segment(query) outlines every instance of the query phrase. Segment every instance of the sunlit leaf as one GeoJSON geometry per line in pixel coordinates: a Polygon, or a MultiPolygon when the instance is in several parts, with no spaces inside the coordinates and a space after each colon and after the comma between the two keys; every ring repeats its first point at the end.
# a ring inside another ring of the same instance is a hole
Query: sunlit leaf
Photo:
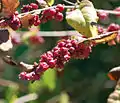
{"type": "Polygon", "coordinates": [[[88,0],[82,0],[80,4],[80,9],[86,22],[86,33],[82,35],[84,35],[88,37],[93,37],[97,35],[98,35],[97,26],[96,26],[98,19],[96,11],[93,4],[91,4],[93,3],[88,0]]]}
{"type": "Polygon", "coordinates": [[[28,14],[24,16],[20,18],[20,19],[22,26],[22,27],[27,28],[30,26],[29,21],[29,20],[33,18],[33,15],[29,14],[28,14]]]}
{"type": "Polygon", "coordinates": [[[92,3],[93,2],[91,2],[88,0],[82,0],[80,4],[80,7],[78,9],[71,11],[69,11],[66,15],[66,19],[69,25],[72,26],[72,27],[83,35],[85,35],[87,37],[93,37],[97,35],[98,35],[97,26],[96,26],[98,19],[96,11],[92,3]]]}
{"type": "Polygon", "coordinates": [[[66,19],[69,25],[73,27],[74,29],[83,34],[84,34],[86,27],[86,23],[81,11],[79,10],[81,9],[76,9],[76,10],[68,12],[67,11],[66,18],[66,19]]]}
{"type": "Polygon", "coordinates": [[[67,93],[65,92],[63,92],[62,94],[61,92],[60,99],[59,103],[69,103],[69,97],[67,93]]]}
{"type": "Polygon", "coordinates": [[[45,0],[50,6],[54,4],[54,0],[45,0]]]}

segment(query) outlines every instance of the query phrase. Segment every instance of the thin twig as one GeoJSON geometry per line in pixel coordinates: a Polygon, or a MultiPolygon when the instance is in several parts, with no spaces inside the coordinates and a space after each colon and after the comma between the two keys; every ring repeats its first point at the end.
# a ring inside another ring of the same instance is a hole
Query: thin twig
{"type": "MultiPolygon", "coordinates": [[[[34,10],[27,12],[19,14],[18,17],[20,18],[28,14],[33,14],[31,15],[39,14],[43,11],[46,10],[57,7],[55,6],[50,6],[52,7],[48,7],[41,9],[34,10]]],[[[108,10],[96,9],[96,12],[103,12],[111,14],[115,14],[116,16],[116,14],[120,14],[120,12],[115,11],[111,10],[108,10]]],[[[68,9],[79,8],[79,5],[75,5],[75,3],[73,7],[73,5],[71,6],[64,6],[65,9],[68,9]]],[[[67,0],[63,0],[65,1],[67,0]]]]}
{"type": "Polygon", "coordinates": [[[117,15],[115,14],[120,14],[120,12],[111,10],[108,10],[96,9],[96,12],[104,12],[110,14],[112,14],[117,15]]]}
{"type": "Polygon", "coordinates": [[[65,2],[71,5],[74,5],[75,7],[75,3],[71,2],[67,0],[62,0],[65,2]]]}
{"type": "MultiPolygon", "coordinates": [[[[25,15],[30,14],[34,15],[35,14],[40,14],[42,11],[54,8],[57,6],[52,6],[50,7],[45,8],[41,9],[33,10],[32,11],[19,14],[18,17],[20,17],[20,18],[24,16],[25,15]]],[[[69,9],[75,8],[79,6],[64,6],[64,8],[69,9]]]]}

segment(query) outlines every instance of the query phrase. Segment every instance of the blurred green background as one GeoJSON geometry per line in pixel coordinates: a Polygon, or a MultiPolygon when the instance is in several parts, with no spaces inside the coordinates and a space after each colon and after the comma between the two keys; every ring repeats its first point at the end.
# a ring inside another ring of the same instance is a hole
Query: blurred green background
{"type": "MultiPolygon", "coordinates": [[[[18,79],[18,74],[20,73],[20,69],[9,65],[5,63],[1,60],[0,73],[1,78],[0,81],[0,103],[101,103],[107,103],[107,98],[112,91],[114,90],[114,86],[112,86],[111,82],[110,84],[106,84],[109,82],[109,78],[107,76],[108,71],[112,68],[120,65],[120,43],[115,46],[109,46],[106,44],[101,44],[93,48],[91,55],[90,53],[90,58],[83,60],[70,60],[70,62],[65,65],[64,72],[59,76],[54,70],[50,70],[46,71],[44,75],[42,76],[40,80],[33,83],[27,81],[23,81],[18,79]],[[31,94],[33,96],[31,96],[27,94],[31,94]],[[28,96],[28,99],[24,96],[28,96]],[[22,96],[23,98],[24,101],[22,101],[22,96]],[[29,100],[33,98],[34,100],[29,100]]],[[[34,61],[38,62],[41,54],[53,48],[59,38],[57,37],[45,37],[45,43],[40,45],[23,44],[15,46],[9,53],[16,61],[23,61],[27,63],[33,63],[34,61]]],[[[40,27],[41,31],[50,31],[71,30],[73,29],[67,25],[65,18],[63,22],[61,22],[51,21],[41,25],[40,27]]],[[[96,9],[114,9],[120,5],[120,0],[92,0],[93,3],[96,9]]],[[[120,18],[116,18],[116,17],[112,15],[111,14],[109,19],[103,22],[99,22],[101,25],[106,26],[110,24],[112,22],[119,24],[120,24],[120,18]]],[[[35,2],[35,0],[20,0],[21,4],[25,4],[33,2],[35,2]]],[[[61,3],[65,3],[61,0],[56,0],[55,4],[61,3]]],[[[71,2],[75,2],[75,0],[70,0],[71,2]]],[[[26,30],[20,29],[24,32],[26,30]]],[[[17,9],[20,10],[20,7],[17,9]]]]}

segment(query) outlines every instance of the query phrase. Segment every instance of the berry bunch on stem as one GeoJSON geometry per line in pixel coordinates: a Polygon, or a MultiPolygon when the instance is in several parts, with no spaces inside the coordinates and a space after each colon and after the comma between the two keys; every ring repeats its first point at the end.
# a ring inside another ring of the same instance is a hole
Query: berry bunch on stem
{"type": "Polygon", "coordinates": [[[92,45],[88,43],[78,43],[78,41],[76,40],[66,39],[62,39],[64,40],[59,41],[56,47],[54,47],[51,51],[47,51],[49,52],[43,54],[42,56],[41,54],[41,60],[40,58],[39,63],[36,67],[32,72],[23,72],[19,74],[19,78],[25,80],[38,80],[40,78],[41,74],[42,74],[47,70],[51,68],[51,69],[54,68],[58,71],[59,71],[63,70],[65,63],[67,63],[71,58],[78,59],[83,59],[88,58],[90,53],[92,49],[92,45]]]}

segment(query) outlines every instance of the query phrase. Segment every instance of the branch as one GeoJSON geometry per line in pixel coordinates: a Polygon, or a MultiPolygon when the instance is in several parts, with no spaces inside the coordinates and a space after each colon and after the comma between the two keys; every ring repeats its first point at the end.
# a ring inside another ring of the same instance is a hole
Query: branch
{"type": "MultiPolygon", "coordinates": [[[[47,7],[42,9],[32,10],[32,11],[19,14],[18,17],[20,18],[28,14],[32,14],[32,15],[36,14],[40,14],[42,11],[54,8],[56,8],[56,6],[50,6],[52,7],[47,7]]],[[[80,6],[64,6],[65,9],[69,9],[78,8],[80,6]]]]}
{"type": "Polygon", "coordinates": [[[71,5],[74,5],[75,7],[75,3],[71,2],[67,0],[62,0],[65,2],[71,5]]]}
{"type": "Polygon", "coordinates": [[[115,14],[120,14],[120,12],[111,10],[108,10],[96,9],[96,12],[104,12],[110,14],[112,14],[117,15],[115,14]]]}
{"type": "MultiPolygon", "coordinates": [[[[18,17],[20,18],[28,14],[33,14],[31,15],[40,14],[42,11],[46,10],[51,9],[56,7],[56,5],[54,6],[48,7],[41,9],[34,10],[27,12],[19,14],[18,17]]],[[[120,14],[120,12],[115,11],[111,10],[108,10],[96,9],[96,12],[103,12],[116,15],[116,14],[120,14]]],[[[72,3],[72,6],[65,6],[64,4],[64,8],[67,9],[79,8],[79,5],[74,5],[76,4],[73,5],[72,3]]],[[[65,0],[63,0],[65,1],[67,0],[65,0]]],[[[69,1],[67,1],[67,2],[68,2],[69,1]]]]}

